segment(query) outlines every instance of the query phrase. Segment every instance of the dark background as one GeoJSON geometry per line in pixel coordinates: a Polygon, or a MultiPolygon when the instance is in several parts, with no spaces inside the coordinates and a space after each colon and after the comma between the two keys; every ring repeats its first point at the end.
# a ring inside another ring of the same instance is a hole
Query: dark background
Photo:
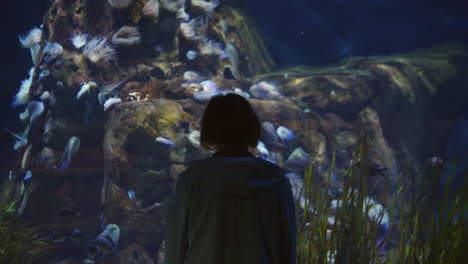
{"type": "MultiPolygon", "coordinates": [[[[468,43],[468,1],[460,0],[428,0],[424,1],[412,0],[226,0],[242,9],[255,19],[262,32],[270,52],[279,66],[298,64],[321,65],[333,63],[348,56],[382,55],[408,51],[418,48],[430,47],[435,44],[450,41],[468,43]]],[[[24,109],[11,107],[12,98],[19,88],[21,81],[27,77],[28,70],[32,66],[29,51],[19,46],[18,35],[26,32],[34,26],[39,26],[48,5],[49,0],[14,0],[16,1],[2,1],[3,13],[1,17],[3,26],[1,75],[0,118],[0,168],[4,169],[9,166],[14,140],[3,128],[8,128],[16,132],[21,128],[18,114],[24,109]]],[[[468,137],[468,108],[457,117],[459,121],[452,132],[461,140],[468,137]]],[[[452,152],[461,151],[459,141],[446,143],[452,152]]],[[[468,142],[464,142],[466,148],[468,148],[468,142]]]]}

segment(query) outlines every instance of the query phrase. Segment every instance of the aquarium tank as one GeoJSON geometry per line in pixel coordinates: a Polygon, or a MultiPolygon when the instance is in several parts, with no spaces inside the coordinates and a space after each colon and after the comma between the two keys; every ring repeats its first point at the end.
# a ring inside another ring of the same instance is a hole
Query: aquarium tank
{"type": "Polygon", "coordinates": [[[0,263],[164,263],[166,220],[177,178],[190,162],[214,154],[200,146],[200,120],[207,103],[214,94],[235,93],[247,98],[255,110],[262,124],[262,136],[253,154],[281,167],[291,182],[297,218],[297,263],[464,263],[468,245],[468,4],[463,1],[367,0],[17,0],[3,2],[2,77],[0,152],[0,263]]]}

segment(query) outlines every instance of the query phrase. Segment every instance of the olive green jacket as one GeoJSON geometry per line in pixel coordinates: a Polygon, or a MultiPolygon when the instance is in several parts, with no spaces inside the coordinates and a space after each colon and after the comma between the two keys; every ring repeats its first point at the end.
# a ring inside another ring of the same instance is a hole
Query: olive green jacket
{"type": "Polygon", "coordinates": [[[215,156],[191,162],[185,171],[178,176],[174,195],[167,222],[166,248],[165,259],[168,264],[294,264],[296,257],[296,229],[294,203],[290,182],[284,175],[284,171],[274,164],[253,155],[249,157],[233,157],[215,156]]]}

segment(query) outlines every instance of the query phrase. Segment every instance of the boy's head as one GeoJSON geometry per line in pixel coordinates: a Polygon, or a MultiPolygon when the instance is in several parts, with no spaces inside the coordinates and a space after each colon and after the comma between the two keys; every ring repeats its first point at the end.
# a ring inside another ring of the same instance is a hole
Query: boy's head
{"type": "Polygon", "coordinates": [[[235,146],[247,149],[256,147],[261,133],[261,126],[258,117],[248,101],[242,96],[232,93],[225,94],[227,95],[220,94],[213,96],[207,105],[201,121],[201,129],[200,142],[202,147],[209,150],[218,149],[224,146],[235,146]]]}

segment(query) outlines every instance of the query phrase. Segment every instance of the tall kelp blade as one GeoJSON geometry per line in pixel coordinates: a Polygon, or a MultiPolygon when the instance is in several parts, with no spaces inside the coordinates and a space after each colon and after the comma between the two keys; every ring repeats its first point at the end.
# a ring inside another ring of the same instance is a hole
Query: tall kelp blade
{"type": "Polygon", "coordinates": [[[27,264],[32,263],[48,253],[53,247],[50,243],[47,238],[41,237],[39,233],[36,229],[29,227],[20,219],[16,217],[14,213],[10,212],[11,210],[10,206],[5,207],[0,207],[0,263],[23,264],[27,264]]]}
{"type": "Polygon", "coordinates": [[[468,175],[464,178],[464,182],[453,191],[451,183],[456,171],[451,171],[444,184],[442,193],[438,192],[443,172],[443,166],[434,167],[414,177],[403,170],[395,180],[395,190],[390,193],[391,187],[387,190],[393,197],[385,209],[389,213],[390,219],[389,229],[384,235],[380,234],[379,226],[382,222],[384,210],[379,211],[376,216],[370,217],[370,211],[375,209],[370,197],[373,192],[373,187],[368,185],[369,174],[368,139],[364,134],[359,141],[358,148],[354,155],[343,183],[343,188],[338,196],[330,197],[328,191],[331,185],[331,173],[335,165],[334,154],[329,173],[315,176],[313,158],[304,173],[304,183],[296,202],[298,229],[297,243],[298,249],[298,264],[331,263],[395,263],[399,264],[434,263],[464,263],[464,257],[468,251],[468,189],[468,175]],[[303,194],[305,198],[302,208],[300,200],[303,194]]]}

